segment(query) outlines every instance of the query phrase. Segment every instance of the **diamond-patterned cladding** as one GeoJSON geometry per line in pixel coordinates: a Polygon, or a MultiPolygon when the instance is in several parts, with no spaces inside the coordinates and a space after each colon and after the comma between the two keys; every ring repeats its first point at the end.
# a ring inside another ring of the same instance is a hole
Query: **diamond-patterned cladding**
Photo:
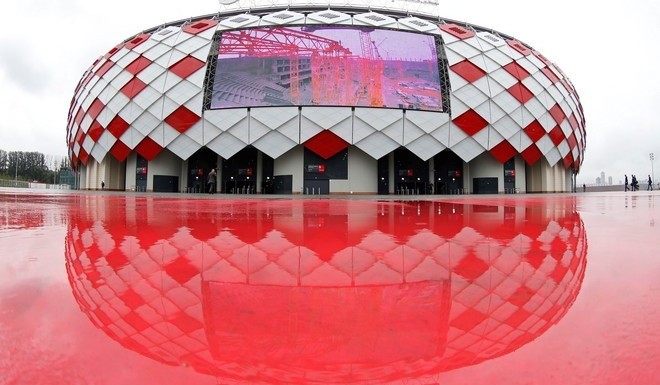
{"type": "Polygon", "coordinates": [[[196,114],[188,109],[184,106],[181,106],[178,108],[167,117],[165,118],[165,122],[178,131],[183,133],[199,121],[202,118],[196,114]]]}
{"type": "Polygon", "coordinates": [[[183,79],[187,78],[189,76],[201,68],[205,66],[205,63],[196,58],[191,56],[188,56],[174,64],[170,66],[169,70],[177,75],[183,79]]]}
{"type": "Polygon", "coordinates": [[[535,120],[523,129],[525,132],[533,142],[537,142],[539,140],[545,135],[545,131],[542,125],[536,120],[535,120]]]}
{"type": "Polygon", "coordinates": [[[149,137],[145,137],[136,147],[135,150],[142,156],[149,161],[153,160],[158,156],[163,149],[159,144],[149,137]]]}
{"type": "Polygon", "coordinates": [[[529,89],[519,82],[515,84],[507,90],[510,94],[516,98],[519,102],[523,104],[530,100],[534,95],[529,89]]]}
{"type": "Polygon", "coordinates": [[[139,57],[129,64],[125,69],[127,71],[134,75],[136,75],[146,68],[153,63],[152,62],[152,61],[147,58],[143,56],[139,56],[139,57]]]}
{"type": "Polygon", "coordinates": [[[449,67],[456,73],[469,82],[472,83],[480,79],[486,75],[485,71],[478,67],[468,60],[464,60],[449,67]]]}
{"type": "Polygon", "coordinates": [[[136,36],[126,43],[125,48],[131,50],[148,40],[150,36],[150,34],[142,34],[136,36]]]}
{"type": "Polygon", "coordinates": [[[328,130],[324,130],[304,143],[304,146],[313,152],[325,159],[328,159],[350,145],[335,134],[328,130]]]}
{"type": "Polygon", "coordinates": [[[457,117],[453,119],[453,123],[459,127],[467,134],[471,136],[477,133],[487,126],[488,122],[480,115],[474,110],[471,109],[457,117]]]}
{"type": "Polygon", "coordinates": [[[523,151],[521,155],[523,157],[527,164],[532,165],[536,163],[543,155],[536,145],[532,144],[524,150],[523,151]]]}
{"type": "Polygon", "coordinates": [[[464,27],[454,24],[445,24],[438,26],[441,30],[448,33],[457,38],[462,39],[467,39],[475,36],[475,32],[464,27]]]}
{"type": "Polygon", "coordinates": [[[504,140],[495,146],[489,151],[493,157],[497,160],[502,164],[506,162],[518,153],[514,147],[513,147],[508,141],[504,140]]]}
{"type": "Polygon", "coordinates": [[[130,99],[134,98],[138,94],[148,86],[138,78],[136,77],[132,79],[123,87],[119,90],[130,99]]]}
{"type": "MultiPolygon", "coordinates": [[[[113,67],[115,63],[109,60],[105,62],[95,73],[97,76],[101,77],[106,73],[113,67]]],[[[91,79],[86,79],[86,83],[87,82],[91,79]]]]}
{"type": "Polygon", "coordinates": [[[92,119],[96,119],[99,115],[105,106],[99,99],[95,99],[87,111],[88,114],[92,119]]]}
{"type": "MultiPolygon", "coordinates": [[[[409,17],[397,20],[400,29],[425,31],[428,26],[439,28],[429,32],[443,35],[450,70],[452,109],[456,118],[452,122],[462,130],[449,136],[449,125],[443,128],[443,144],[458,151],[466,161],[487,150],[499,161],[509,155],[510,149],[502,142],[502,137],[520,153],[527,148],[526,160],[535,159],[534,148],[528,149],[529,142],[537,143],[549,163],[560,160],[573,162],[569,167],[577,168],[582,159],[585,146],[585,117],[577,92],[561,69],[541,54],[523,43],[470,25],[441,21],[435,26],[424,20],[409,17]],[[463,141],[462,133],[473,135],[479,146],[463,143],[460,149],[452,147],[463,141]],[[494,139],[481,130],[490,124],[499,136],[494,139]],[[538,120],[549,132],[543,143],[539,143],[543,136],[534,119],[538,120]],[[468,83],[480,91],[479,99],[474,99],[475,93],[465,87],[468,83]],[[557,124],[557,129],[546,116],[547,112],[557,124]],[[522,118],[519,114],[521,103],[525,108],[522,118]],[[555,152],[549,148],[550,142],[557,147],[555,152]],[[471,62],[470,58],[479,58],[479,62],[471,62]],[[526,135],[520,136],[523,126],[526,135]],[[563,155],[557,159],[557,151],[563,155]]],[[[102,140],[103,128],[119,139],[127,130],[127,123],[119,119],[118,112],[132,125],[146,111],[161,121],[168,119],[178,133],[187,131],[201,116],[202,91],[207,55],[218,21],[200,18],[171,25],[156,32],[139,34],[113,48],[94,62],[85,72],[76,87],[69,112],[67,131],[70,153],[79,163],[105,154],[102,150],[92,150],[92,143],[102,140]],[[163,104],[154,97],[160,93],[168,103],[163,104]],[[86,149],[81,157],[78,153],[83,143],[86,149]],[[147,95],[147,86],[157,94],[147,95]],[[192,87],[188,87],[181,79],[188,79],[192,87]],[[137,103],[126,106],[131,99],[137,103]]],[[[349,112],[336,127],[319,124],[311,107],[305,107],[297,125],[303,127],[308,120],[316,125],[312,130],[301,129],[297,142],[304,141],[323,129],[330,129],[349,143],[358,143],[364,139],[364,128],[354,129],[353,120],[363,116],[349,112]]],[[[387,129],[381,131],[397,143],[423,149],[421,132],[387,129]]],[[[329,10],[311,14],[300,20],[310,24],[345,23],[350,22],[350,15],[329,10]]],[[[220,21],[222,30],[259,24],[259,17],[239,15],[220,21]],[[232,25],[229,21],[243,19],[242,24],[232,25]]],[[[208,125],[195,133],[207,142],[218,139],[218,128],[208,125]]],[[[389,139],[378,136],[358,146],[373,152],[381,138],[387,142],[383,148],[390,148],[389,139]]],[[[368,20],[396,28],[397,18],[388,21],[375,18],[368,20]]],[[[142,139],[138,136],[124,139],[132,147],[142,139]]],[[[260,147],[269,148],[268,140],[279,140],[272,136],[260,141],[260,147]]],[[[429,146],[424,156],[433,155],[439,145],[429,146]]],[[[354,19],[364,23],[368,14],[354,19]]],[[[317,111],[336,107],[317,106],[317,111]]],[[[216,148],[225,148],[219,143],[215,143],[216,148]]],[[[285,136],[291,138],[290,133],[282,131],[285,136]]],[[[383,109],[372,114],[377,117],[383,109]]]]}
{"type": "Polygon", "coordinates": [[[100,138],[104,131],[104,127],[99,123],[95,120],[90,127],[87,134],[94,142],[97,142],[99,138],[100,138]]]}
{"type": "Polygon", "coordinates": [[[218,21],[209,19],[204,19],[192,23],[187,25],[183,27],[183,31],[190,34],[196,35],[216,26],[218,23],[218,21]]]}
{"type": "Polygon", "coordinates": [[[560,79],[558,78],[550,68],[546,67],[545,67],[541,70],[543,73],[553,84],[559,82],[560,79]]]}
{"type": "Polygon", "coordinates": [[[117,140],[114,144],[110,150],[110,152],[113,156],[116,159],[121,162],[125,161],[130,154],[132,150],[121,141],[117,140]]]}
{"type": "Polygon", "coordinates": [[[516,62],[515,61],[510,63],[503,67],[508,73],[515,77],[520,81],[524,80],[526,78],[530,75],[528,71],[526,70],[516,62]]]}

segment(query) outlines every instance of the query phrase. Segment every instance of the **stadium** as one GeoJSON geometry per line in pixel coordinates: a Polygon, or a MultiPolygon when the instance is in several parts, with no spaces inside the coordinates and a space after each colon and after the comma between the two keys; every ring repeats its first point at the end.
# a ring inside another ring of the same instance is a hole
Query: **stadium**
{"type": "Polygon", "coordinates": [[[206,192],[209,171],[216,169],[218,193],[273,194],[475,194],[573,191],[583,157],[586,141],[585,120],[579,97],[569,78],[552,61],[521,40],[485,27],[440,17],[436,1],[370,1],[342,2],[221,0],[218,13],[167,23],[133,35],[97,59],[80,79],[70,105],[66,137],[70,160],[80,174],[80,188],[164,192],[206,192]]]}

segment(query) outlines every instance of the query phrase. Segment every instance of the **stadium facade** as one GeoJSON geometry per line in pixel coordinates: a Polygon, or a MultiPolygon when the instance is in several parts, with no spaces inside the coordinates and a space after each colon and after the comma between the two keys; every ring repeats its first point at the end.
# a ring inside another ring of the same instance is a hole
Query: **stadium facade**
{"type": "Polygon", "coordinates": [[[433,2],[382,1],[327,3],[242,0],[222,5],[219,13],[164,24],[132,36],[95,61],[82,77],[74,93],[68,116],[67,142],[72,163],[80,172],[80,188],[167,192],[204,192],[209,171],[217,168],[217,191],[226,193],[379,194],[422,194],[559,192],[572,191],[583,157],[586,142],[585,119],[577,92],[559,67],[526,43],[497,31],[440,17],[433,2]]]}

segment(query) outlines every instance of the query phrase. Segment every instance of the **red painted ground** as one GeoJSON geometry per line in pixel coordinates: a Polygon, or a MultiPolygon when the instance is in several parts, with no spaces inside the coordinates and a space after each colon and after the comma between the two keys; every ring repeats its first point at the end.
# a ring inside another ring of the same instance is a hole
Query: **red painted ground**
{"type": "Polygon", "coordinates": [[[660,354],[660,243],[654,221],[660,210],[660,195],[646,192],[477,198],[432,201],[212,199],[185,200],[175,196],[76,194],[41,194],[0,191],[0,384],[350,384],[653,384],[657,383],[660,354]]]}

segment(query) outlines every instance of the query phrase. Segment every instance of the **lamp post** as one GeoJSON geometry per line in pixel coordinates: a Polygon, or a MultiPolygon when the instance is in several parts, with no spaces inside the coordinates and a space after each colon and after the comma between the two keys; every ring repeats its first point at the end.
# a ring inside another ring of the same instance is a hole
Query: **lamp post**
{"type": "Polygon", "coordinates": [[[15,152],[15,186],[18,187],[17,181],[18,167],[18,152],[15,152]]]}
{"type": "Polygon", "coordinates": [[[650,153],[649,156],[650,156],[651,164],[651,169],[652,167],[651,174],[651,178],[653,182],[655,180],[654,173],[653,165],[654,157],[654,153],[650,153]]]}

